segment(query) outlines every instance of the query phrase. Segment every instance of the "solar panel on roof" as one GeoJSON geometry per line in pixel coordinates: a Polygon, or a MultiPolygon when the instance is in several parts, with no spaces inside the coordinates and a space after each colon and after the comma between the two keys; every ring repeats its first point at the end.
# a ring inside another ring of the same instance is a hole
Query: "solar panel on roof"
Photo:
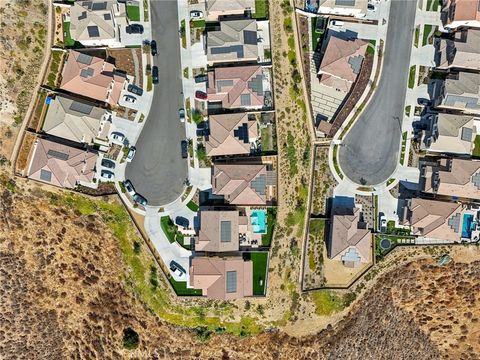
{"type": "Polygon", "coordinates": [[[234,136],[245,143],[249,143],[249,137],[248,128],[248,124],[246,123],[244,123],[236,129],[234,131],[234,136]]]}
{"type": "Polygon", "coordinates": [[[48,149],[47,155],[55,158],[61,160],[65,161],[69,159],[69,155],[62,152],[50,149],[49,151],[48,149]]]}
{"type": "Polygon", "coordinates": [[[257,75],[248,82],[247,85],[250,90],[260,96],[263,96],[263,74],[258,74],[260,75],[257,75]]]}
{"type": "Polygon", "coordinates": [[[89,55],[81,53],[80,53],[77,58],[77,62],[82,64],[89,65],[90,65],[93,59],[93,57],[89,55]]]}
{"type": "Polygon", "coordinates": [[[85,78],[93,76],[94,72],[94,70],[90,68],[85,68],[87,69],[82,69],[80,73],[80,76],[84,78],[85,78]]]}
{"type": "Polygon", "coordinates": [[[51,182],[52,173],[51,172],[47,170],[41,169],[40,174],[40,179],[47,182],[51,182]]]}
{"type": "Polygon", "coordinates": [[[103,15],[105,21],[106,20],[111,20],[111,14],[107,13],[103,15]]]}
{"type": "Polygon", "coordinates": [[[92,2],[90,1],[85,1],[81,3],[81,6],[89,9],[90,10],[92,6],[92,2]]]}
{"type": "Polygon", "coordinates": [[[213,47],[210,48],[210,53],[213,55],[236,53],[237,58],[243,58],[244,56],[243,45],[233,45],[233,46],[213,47]]]}
{"type": "Polygon", "coordinates": [[[257,43],[257,35],[256,31],[246,30],[244,30],[243,33],[244,39],[244,43],[250,45],[256,45],[257,43]]]}
{"type": "Polygon", "coordinates": [[[266,191],[266,176],[262,174],[262,175],[257,176],[254,180],[251,181],[251,188],[255,190],[254,191],[261,195],[265,195],[266,191]]]}
{"type": "Polygon", "coordinates": [[[85,11],[84,10],[78,18],[78,20],[82,20],[86,18],[87,16],[87,12],[85,11]]]}
{"type": "Polygon", "coordinates": [[[457,213],[454,215],[449,219],[448,220],[448,224],[452,229],[453,231],[458,233],[459,231],[459,227],[461,214],[459,213],[457,213]]]}
{"type": "Polygon", "coordinates": [[[97,26],[88,26],[87,29],[89,36],[90,37],[99,37],[99,30],[97,26]]]}
{"type": "Polygon", "coordinates": [[[464,141],[472,141],[473,134],[473,130],[470,128],[463,127],[462,130],[461,135],[461,139],[464,141]]]}
{"type": "Polygon", "coordinates": [[[472,181],[475,186],[479,189],[480,189],[480,172],[476,174],[472,177],[472,181]]]}
{"type": "Polygon", "coordinates": [[[237,290],[237,272],[235,271],[227,271],[226,276],[226,292],[229,293],[235,293],[237,290]]]}
{"type": "Polygon", "coordinates": [[[92,11],[102,10],[106,10],[107,6],[107,2],[96,2],[92,4],[92,11]]]}
{"type": "Polygon", "coordinates": [[[355,6],[355,0],[335,0],[335,5],[344,6],[355,6]]]}
{"type": "Polygon", "coordinates": [[[348,59],[348,63],[349,63],[351,67],[353,72],[357,75],[360,71],[363,60],[363,56],[359,55],[356,56],[353,56],[348,59]]]}
{"type": "Polygon", "coordinates": [[[223,87],[233,86],[233,80],[218,80],[216,83],[217,89],[220,93],[221,92],[223,87]]]}
{"type": "Polygon", "coordinates": [[[241,94],[240,98],[241,104],[241,106],[250,106],[251,104],[251,98],[250,94],[241,94]]]}
{"type": "Polygon", "coordinates": [[[232,240],[231,237],[231,221],[221,221],[220,224],[220,238],[221,242],[229,242],[232,240]]]}
{"type": "Polygon", "coordinates": [[[83,114],[90,114],[93,109],[93,107],[94,106],[83,103],[75,101],[73,101],[69,109],[73,111],[79,112],[83,114]]]}

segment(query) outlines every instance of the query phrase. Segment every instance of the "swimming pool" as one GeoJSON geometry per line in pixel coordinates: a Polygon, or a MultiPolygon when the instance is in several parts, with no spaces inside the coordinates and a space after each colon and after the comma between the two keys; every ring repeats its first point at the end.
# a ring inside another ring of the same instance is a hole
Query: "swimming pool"
{"type": "Polygon", "coordinates": [[[255,233],[259,233],[263,234],[266,233],[266,211],[264,210],[253,210],[251,216],[251,222],[254,234],[255,233]]]}
{"type": "Polygon", "coordinates": [[[472,224],[474,216],[471,214],[464,214],[463,218],[462,231],[462,238],[470,238],[471,236],[472,228],[472,224]]]}

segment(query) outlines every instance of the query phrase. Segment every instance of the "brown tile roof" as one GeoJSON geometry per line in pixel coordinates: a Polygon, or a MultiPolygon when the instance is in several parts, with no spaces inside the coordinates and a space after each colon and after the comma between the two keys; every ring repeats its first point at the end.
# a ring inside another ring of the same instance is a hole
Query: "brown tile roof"
{"type": "Polygon", "coordinates": [[[467,30],[458,31],[453,34],[451,39],[445,38],[439,38],[436,40],[437,54],[437,67],[444,69],[451,68],[456,68],[480,70],[480,29],[469,29],[467,30]]]}
{"type": "Polygon", "coordinates": [[[195,240],[195,251],[218,252],[239,251],[239,212],[234,210],[222,211],[216,211],[204,210],[200,212],[200,228],[198,236],[195,240]]]}
{"type": "Polygon", "coordinates": [[[236,164],[215,164],[213,167],[212,184],[213,188],[212,190],[214,195],[222,195],[230,204],[241,205],[266,205],[266,182],[267,172],[266,165],[236,164]]]}
{"type": "Polygon", "coordinates": [[[209,102],[222,101],[222,107],[226,109],[241,108],[261,108],[264,104],[264,94],[262,85],[262,81],[264,77],[262,67],[257,64],[252,66],[247,66],[216,68],[208,72],[208,86],[207,90],[209,102]]]}
{"type": "Polygon", "coordinates": [[[197,289],[202,289],[202,294],[209,298],[229,300],[242,298],[253,294],[253,265],[252,261],[245,261],[240,257],[219,258],[217,257],[193,257],[190,269],[190,285],[197,289]]]}
{"type": "Polygon", "coordinates": [[[442,11],[444,11],[447,15],[447,19],[446,24],[456,21],[463,21],[480,20],[480,0],[446,0],[442,11]]]}
{"type": "Polygon", "coordinates": [[[215,156],[241,154],[250,154],[251,147],[251,143],[257,139],[258,135],[258,125],[255,119],[249,120],[247,113],[238,113],[236,114],[212,115],[209,118],[209,126],[210,132],[206,142],[206,150],[208,156],[215,156]]]}
{"type": "Polygon", "coordinates": [[[119,99],[121,91],[126,79],[115,72],[115,66],[102,59],[88,55],[82,54],[76,51],[71,50],[62,73],[62,82],[60,88],[67,91],[94,99],[106,102],[112,105],[116,105],[119,99]]]}
{"type": "Polygon", "coordinates": [[[28,172],[28,177],[32,179],[49,183],[53,185],[68,188],[75,188],[78,182],[90,183],[94,176],[94,171],[98,155],[94,153],[38,138],[35,143],[33,153],[28,172]]]}

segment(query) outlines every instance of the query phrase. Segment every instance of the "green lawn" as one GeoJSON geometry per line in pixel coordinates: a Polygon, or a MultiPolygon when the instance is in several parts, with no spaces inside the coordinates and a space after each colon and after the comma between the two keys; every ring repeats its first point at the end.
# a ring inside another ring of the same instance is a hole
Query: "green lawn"
{"type": "Polygon", "coordinates": [[[126,11],[128,19],[132,21],[140,21],[140,9],[138,5],[127,5],[126,7],[126,11]]]}
{"type": "Polygon", "coordinates": [[[312,50],[314,51],[316,50],[319,43],[321,43],[322,35],[323,37],[324,32],[317,32],[316,29],[316,23],[318,18],[312,18],[311,24],[312,44],[312,50]]]}
{"type": "Polygon", "coordinates": [[[274,229],[276,221],[277,207],[267,208],[267,233],[263,235],[262,236],[262,246],[270,246],[271,244],[274,229]]]}
{"type": "Polygon", "coordinates": [[[244,258],[248,260],[250,259],[253,263],[253,295],[265,295],[266,280],[267,270],[268,256],[268,252],[249,252],[244,254],[244,258]],[[259,282],[262,281],[262,284],[259,282]]]}
{"type": "Polygon", "coordinates": [[[473,150],[472,155],[476,157],[480,157],[480,135],[477,135],[474,142],[474,146],[475,146],[473,150]]]}
{"type": "Polygon", "coordinates": [[[191,210],[195,212],[197,212],[199,208],[199,207],[195,202],[191,201],[188,204],[187,202],[187,207],[191,210]]]}
{"type": "Polygon", "coordinates": [[[427,0],[427,11],[438,11],[439,6],[440,4],[440,0],[427,0]]]}
{"type": "Polygon", "coordinates": [[[255,10],[253,14],[252,15],[253,18],[258,19],[264,19],[268,18],[268,1],[266,0],[255,0],[255,10]]]}
{"type": "Polygon", "coordinates": [[[185,19],[182,19],[180,25],[180,32],[182,40],[182,47],[186,49],[187,45],[186,40],[186,23],[185,19]]]}
{"type": "Polygon", "coordinates": [[[206,24],[206,21],[204,20],[193,20],[195,21],[191,21],[191,27],[194,28],[200,28],[204,29],[206,24]]]}
{"type": "Polygon", "coordinates": [[[404,163],[406,152],[407,133],[408,132],[404,132],[402,135],[402,143],[400,159],[400,164],[402,164],[403,166],[404,163]]]}
{"type": "Polygon", "coordinates": [[[172,221],[169,216],[162,216],[160,220],[162,229],[166,235],[170,243],[176,242],[175,241],[175,240],[177,229],[175,225],[172,221]]]}
{"type": "Polygon", "coordinates": [[[343,178],[343,174],[340,169],[338,162],[337,155],[338,149],[338,145],[334,145],[333,152],[333,161],[334,167],[337,173],[342,180],[343,178]]]}
{"type": "Polygon", "coordinates": [[[423,33],[422,46],[424,46],[428,44],[428,42],[429,36],[432,30],[433,26],[425,23],[423,33]]]}
{"type": "Polygon", "coordinates": [[[405,107],[405,114],[408,118],[410,116],[411,106],[412,105],[409,105],[405,107]]]}
{"type": "Polygon", "coordinates": [[[415,81],[416,65],[414,65],[410,67],[409,75],[408,86],[412,90],[415,84],[415,81]]]}
{"type": "Polygon", "coordinates": [[[178,282],[175,280],[170,276],[168,276],[168,278],[174,289],[177,295],[182,296],[200,296],[202,295],[202,291],[201,289],[197,289],[187,288],[187,284],[186,281],[182,282],[178,282]]]}
{"type": "Polygon", "coordinates": [[[340,296],[333,292],[328,290],[318,290],[320,291],[311,292],[310,294],[313,301],[315,305],[315,310],[316,314],[321,316],[330,315],[337,312],[341,311],[346,305],[345,298],[340,296]]]}
{"type": "Polygon", "coordinates": [[[414,46],[418,48],[419,40],[420,30],[421,29],[417,26],[415,30],[415,33],[414,46]]]}
{"type": "Polygon", "coordinates": [[[75,40],[71,38],[70,29],[70,22],[64,22],[63,24],[64,38],[64,42],[65,46],[70,47],[74,46],[75,44],[75,40]]]}

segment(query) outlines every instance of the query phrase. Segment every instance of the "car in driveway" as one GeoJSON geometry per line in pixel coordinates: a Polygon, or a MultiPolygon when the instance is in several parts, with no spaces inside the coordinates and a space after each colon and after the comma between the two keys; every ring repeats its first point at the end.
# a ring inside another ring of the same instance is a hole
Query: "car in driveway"
{"type": "Polygon", "coordinates": [[[126,32],[129,34],[142,34],[144,31],[144,27],[140,24],[131,24],[126,27],[126,32]]]}
{"type": "Polygon", "coordinates": [[[207,82],[208,78],[208,76],[206,75],[197,75],[197,77],[196,75],[194,79],[196,84],[197,83],[207,82]]]}
{"type": "Polygon", "coordinates": [[[193,10],[191,11],[190,12],[190,18],[196,20],[194,19],[199,19],[203,18],[203,12],[198,10],[193,10]]]}
{"type": "Polygon", "coordinates": [[[133,159],[136,153],[136,149],[133,145],[132,148],[131,146],[127,155],[126,160],[127,162],[131,162],[133,159]]]}
{"type": "Polygon", "coordinates": [[[208,99],[208,95],[204,92],[200,90],[197,90],[195,93],[195,98],[202,100],[206,100],[208,99]]]}
{"type": "Polygon", "coordinates": [[[156,56],[157,54],[157,44],[155,40],[152,40],[150,43],[151,52],[152,56],[156,56]]]}
{"type": "Polygon", "coordinates": [[[175,219],[175,224],[184,228],[188,228],[189,226],[189,220],[184,217],[180,216],[177,216],[175,219]]]}
{"type": "Polygon", "coordinates": [[[208,136],[209,134],[209,125],[207,121],[201,121],[203,122],[199,122],[197,125],[196,135],[200,137],[201,136],[208,136]]]}
{"type": "Polygon", "coordinates": [[[130,95],[124,95],[124,101],[129,102],[127,103],[132,103],[132,104],[136,102],[136,98],[130,95]]]}
{"type": "Polygon", "coordinates": [[[376,12],[377,8],[376,10],[376,6],[370,3],[367,6],[367,11],[370,12],[376,12]]]}
{"type": "Polygon", "coordinates": [[[188,157],[188,144],[187,140],[182,140],[181,143],[181,152],[182,158],[187,159],[188,157]]]}
{"type": "Polygon", "coordinates": [[[147,205],[147,201],[144,197],[137,193],[132,196],[132,197],[135,202],[141,204],[139,205],[145,206],[147,205]]]}
{"type": "Polygon", "coordinates": [[[178,112],[179,114],[179,119],[181,123],[184,123],[185,121],[185,110],[182,108],[180,108],[178,112]]]}
{"type": "Polygon", "coordinates": [[[417,103],[418,101],[418,105],[423,106],[431,106],[431,102],[432,103],[429,99],[423,98],[418,98],[417,103]]]}
{"type": "Polygon", "coordinates": [[[176,275],[180,277],[183,277],[186,273],[185,269],[179,264],[176,261],[172,260],[171,261],[169,266],[171,271],[176,275]]]}
{"type": "Polygon", "coordinates": [[[141,96],[143,93],[143,89],[133,84],[129,84],[127,87],[127,90],[132,93],[136,95],[141,96]]]}
{"type": "Polygon", "coordinates": [[[124,145],[125,141],[125,137],[122,133],[116,132],[112,132],[110,135],[110,139],[112,143],[120,145],[124,145]]]}
{"type": "Polygon", "coordinates": [[[115,162],[111,160],[107,159],[102,159],[101,163],[101,167],[102,166],[109,169],[115,169],[115,162]]]}
{"type": "Polygon", "coordinates": [[[101,178],[108,180],[113,180],[115,176],[114,173],[108,170],[102,170],[101,173],[101,178]]]}
{"type": "Polygon", "coordinates": [[[153,84],[158,84],[159,80],[158,75],[158,68],[157,66],[153,66],[152,69],[152,78],[153,84]]]}
{"type": "Polygon", "coordinates": [[[125,189],[129,195],[133,197],[136,193],[134,188],[130,180],[125,180],[123,184],[125,188],[125,189]]]}

